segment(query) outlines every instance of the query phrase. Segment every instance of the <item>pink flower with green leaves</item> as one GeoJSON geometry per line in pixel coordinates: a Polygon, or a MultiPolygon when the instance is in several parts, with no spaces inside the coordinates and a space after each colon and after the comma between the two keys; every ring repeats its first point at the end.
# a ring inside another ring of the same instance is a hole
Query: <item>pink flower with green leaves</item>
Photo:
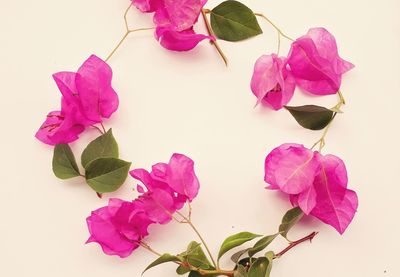
{"type": "Polygon", "coordinates": [[[79,134],[83,132],[85,128],[91,125],[102,122],[104,118],[109,118],[117,110],[119,103],[118,96],[111,85],[112,77],[112,70],[108,64],[93,54],[84,62],[77,72],[63,72],[55,73],[53,77],[62,95],[61,110],[50,113],[36,134],[36,137],[41,141],[47,144],[51,145],[74,142],[78,138],[79,134]]]}
{"type": "Polygon", "coordinates": [[[331,225],[342,235],[351,222],[354,216],[358,206],[358,201],[357,194],[353,191],[347,188],[348,181],[346,168],[343,161],[339,158],[333,155],[323,155],[319,152],[310,150],[299,144],[284,144],[274,149],[266,158],[265,165],[265,180],[269,185],[268,189],[272,189],[279,190],[289,195],[292,204],[300,208],[307,215],[311,214],[325,223],[331,225]]]}

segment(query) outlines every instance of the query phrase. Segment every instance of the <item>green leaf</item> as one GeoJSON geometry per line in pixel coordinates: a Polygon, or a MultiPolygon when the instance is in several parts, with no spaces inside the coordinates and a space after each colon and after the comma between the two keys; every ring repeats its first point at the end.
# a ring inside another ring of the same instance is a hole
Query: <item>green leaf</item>
{"type": "Polygon", "coordinates": [[[234,276],[235,277],[245,277],[249,276],[247,274],[246,268],[244,266],[240,265],[239,265],[235,271],[234,276]]]}
{"type": "Polygon", "coordinates": [[[86,169],[86,178],[87,182],[92,189],[99,193],[112,192],[117,190],[126,180],[131,163],[119,159],[113,158],[100,158],[89,163],[86,169]]]}
{"type": "Polygon", "coordinates": [[[270,262],[268,258],[264,257],[260,257],[255,260],[250,267],[248,273],[248,277],[268,277],[269,275],[268,269],[270,262]]]}
{"type": "Polygon", "coordinates": [[[266,277],[270,276],[271,270],[272,270],[273,260],[275,256],[275,253],[272,251],[270,251],[266,253],[265,256],[269,261],[269,262],[267,269],[265,277],[266,275],[266,277]]]}
{"type": "Polygon", "coordinates": [[[262,34],[262,31],[254,14],[253,11],[243,4],[237,1],[229,0],[222,3],[216,7],[211,11],[211,25],[214,32],[216,36],[220,39],[234,42],[243,40],[262,34]]]}
{"type": "Polygon", "coordinates": [[[287,238],[287,235],[290,229],[302,218],[303,214],[302,210],[298,207],[296,207],[292,209],[286,212],[286,213],[282,219],[282,222],[279,227],[279,231],[283,237],[287,238]]]}
{"type": "Polygon", "coordinates": [[[323,129],[330,123],[333,118],[335,113],[331,110],[323,107],[312,105],[307,105],[303,106],[294,107],[286,106],[285,107],[292,115],[299,124],[303,127],[307,129],[314,130],[319,130],[323,129]]]}
{"type": "Polygon", "coordinates": [[[198,268],[205,269],[210,269],[212,266],[206,255],[198,242],[192,241],[188,246],[186,253],[185,260],[186,261],[191,265],[198,268]]]}
{"type": "Polygon", "coordinates": [[[218,256],[218,260],[228,251],[234,248],[243,244],[248,241],[252,240],[255,238],[260,237],[260,235],[255,234],[248,232],[242,232],[231,236],[224,240],[224,241],[221,246],[218,256]]]}
{"type": "Polygon", "coordinates": [[[265,249],[279,234],[279,233],[272,235],[263,237],[263,238],[256,242],[256,243],[248,252],[250,257],[254,256],[257,253],[265,249]]]}
{"type": "Polygon", "coordinates": [[[164,263],[171,262],[179,262],[182,260],[178,257],[167,253],[165,254],[164,254],[160,257],[154,261],[148,266],[147,267],[142,273],[142,275],[149,269],[164,263]]]}
{"type": "Polygon", "coordinates": [[[231,260],[235,263],[239,263],[238,262],[245,253],[249,251],[248,250],[252,249],[251,248],[247,248],[242,250],[241,250],[235,253],[231,256],[231,260]]]}
{"type": "Polygon", "coordinates": [[[190,270],[190,269],[184,266],[180,265],[176,270],[176,273],[179,275],[183,275],[191,271],[190,270]]]}
{"type": "Polygon", "coordinates": [[[112,129],[111,129],[91,142],[90,142],[86,148],[83,152],[81,158],[81,162],[85,169],[90,162],[99,158],[118,158],[119,154],[118,145],[112,133],[112,129]]]}
{"type": "Polygon", "coordinates": [[[52,162],[52,166],[55,176],[61,179],[67,179],[75,177],[80,176],[80,174],[73,152],[68,144],[57,144],[54,149],[54,153],[52,162]]]}

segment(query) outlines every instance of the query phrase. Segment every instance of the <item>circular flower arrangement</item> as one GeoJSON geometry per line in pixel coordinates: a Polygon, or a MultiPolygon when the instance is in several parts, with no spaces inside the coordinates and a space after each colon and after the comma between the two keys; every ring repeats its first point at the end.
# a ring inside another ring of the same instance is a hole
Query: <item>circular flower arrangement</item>
{"type": "Polygon", "coordinates": [[[316,232],[294,241],[288,239],[288,231],[304,216],[313,216],[330,225],[342,235],[353,219],[358,205],[357,193],[347,188],[348,179],[344,161],[333,155],[323,155],[322,151],[329,128],[345,103],[344,98],[340,90],[342,75],[355,66],[340,57],[334,36],[323,28],[311,28],[306,35],[294,40],[285,34],[265,15],[254,12],[240,2],[228,0],[211,10],[204,8],[207,0],[133,0],[124,15],[126,32],[116,47],[105,60],[93,55],[88,58],[76,72],[56,72],[53,77],[62,95],[61,109],[50,112],[36,134],[36,138],[46,144],[54,146],[53,171],[58,178],[65,179],[82,176],[100,198],[105,193],[116,191],[125,181],[129,174],[144,185],[136,186],[140,196],[132,201],[110,199],[108,205],[96,210],[86,219],[90,235],[88,241],[98,243],[106,254],[125,258],[140,246],[158,256],[145,270],[167,262],[176,263],[178,275],[201,276],[265,277],[270,275],[274,259],[279,258],[298,244],[315,238],[316,232]],[[265,158],[265,180],[268,190],[278,190],[287,195],[293,207],[284,215],[276,234],[260,235],[249,232],[243,232],[229,236],[223,241],[218,255],[214,257],[202,236],[191,220],[192,210],[190,205],[198,193],[201,184],[195,174],[194,161],[182,154],[174,153],[167,163],[160,162],[153,165],[150,171],[141,168],[130,170],[130,163],[120,159],[118,146],[111,129],[106,130],[102,121],[111,117],[119,105],[118,95],[112,87],[112,69],[107,63],[130,34],[137,31],[154,30],[155,37],[164,48],[174,51],[189,51],[202,41],[207,40],[214,46],[227,65],[228,61],[218,44],[218,39],[235,42],[251,38],[262,33],[257,18],[264,19],[276,29],[278,36],[278,53],[262,56],[256,61],[250,87],[257,100],[257,104],[277,110],[284,108],[288,110],[302,127],[312,130],[324,130],[322,136],[310,149],[295,143],[285,143],[272,150],[265,158]],[[149,234],[148,227],[155,224],[166,224],[171,221],[188,224],[198,236],[200,242],[190,242],[186,249],[177,254],[159,253],[144,241],[149,234]],[[331,109],[313,105],[297,106],[287,106],[294,94],[296,87],[303,91],[316,95],[338,94],[339,102],[331,109]],[[102,134],[87,145],[81,156],[81,162],[85,174],[80,173],[74,154],[68,144],[76,141],[86,128],[95,128],[102,134]],[[127,19],[128,12],[132,6],[145,13],[153,13],[155,27],[130,29],[127,19]],[[281,251],[266,250],[271,242],[280,236],[287,239],[289,245],[281,251]],[[221,269],[219,259],[232,249],[238,250],[231,257],[233,264],[230,269],[221,269]],[[293,41],[288,56],[279,56],[281,38],[293,41]],[[201,15],[209,34],[196,34],[194,27],[201,15]],[[239,250],[239,246],[256,239],[255,244],[239,250]],[[187,205],[188,213],[180,212],[187,205]]]}

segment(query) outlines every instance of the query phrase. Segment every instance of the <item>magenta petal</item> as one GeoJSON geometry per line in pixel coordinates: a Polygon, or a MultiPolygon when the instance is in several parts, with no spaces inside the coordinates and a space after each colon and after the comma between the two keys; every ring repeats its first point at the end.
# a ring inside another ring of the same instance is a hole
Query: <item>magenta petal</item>
{"type": "Polygon", "coordinates": [[[186,30],[180,32],[171,30],[172,29],[162,27],[158,27],[155,34],[157,39],[163,47],[169,50],[176,51],[187,51],[191,50],[197,46],[201,41],[206,39],[215,40],[213,37],[200,34],[196,34],[192,29],[186,30]]]}
{"type": "Polygon", "coordinates": [[[350,63],[345,61],[339,57],[338,51],[335,39],[325,28],[315,28],[310,30],[307,34],[293,42],[288,58],[288,63],[299,87],[311,93],[319,95],[336,94],[340,88],[342,75],[354,66],[350,63]]]}
{"type": "Polygon", "coordinates": [[[293,96],[295,88],[295,80],[291,74],[286,68],[286,59],[277,57],[275,54],[270,55],[262,55],[256,62],[251,82],[251,87],[252,91],[258,100],[256,104],[261,103],[269,105],[276,110],[280,109],[290,101],[293,96]]]}
{"type": "Polygon", "coordinates": [[[138,203],[146,213],[148,215],[149,219],[157,223],[162,224],[166,224],[172,220],[172,214],[176,211],[174,201],[172,195],[165,191],[161,189],[155,189],[151,191],[142,195],[137,201],[138,203]]]}
{"type": "Polygon", "coordinates": [[[298,194],[308,189],[313,183],[316,174],[319,167],[319,163],[317,158],[312,151],[299,144],[284,144],[274,149],[266,158],[265,163],[265,181],[274,187],[277,186],[284,192],[290,194],[298,194]]]}
{"type": "Polygon", "coordinates": [[[191,202],[197,195],[200,187],[199,182],[195,174],[194,169],[194,163],[191,159],[184,155],[180,154],[173,154],[170,160],[169,165],[167,172],[167,177],[169,185],[178,193],[186,196],[191,202]]]}
{"type": "Polygon", "coordinates": [[[159,27],[167,27],[172,30],[180,32],[191,28],[197,21],[203,7],[207,1],[205,0],[163,0],[163,5],[160,5],[156,12],[154,16],[154,20],[155,24],[159,27]]]}
{"type": "Polygon", "coordinates": [[[101,123],[102,117],[108,118],[117,110],[119,102],[118,97],[116,93],[111,86],[112,75],[112,71],[108,64],[93,54],[87,59],[79,69],[76,78],[76,84],[83,109],[83,112],[88,119],[101,123]]]}
{"type": "Polygon", "coordinates": [[[310,213],[314,208],[316,205],[316,192],[314,188],[314,186],[310,186],[308,189],[299,194],[295,201],[296,201],[297,204],[306,215],[310,214],[310,213]]]}
{"type": "Polygon", "coordinates": [[[316,200],[316,205],[311,214],[326,223],[332,226],[342,235],[351,222],[354,216],[358,206],[358,199],[355,192],[346,188],[347,182],[347,174],[343,162],[334,156],[328,154],[328,156],[321,158],[321,167],[318,174],[315,179],[314,186],[317,195],[316,200]]]}
{"type": "Polygon", "coordinates": [[[119,232],[111,222],[110,219],[111,217],[108,211],[108,207],[104,207],[92,212],[92,215],[87,218],[87,224],[91,235],[87,242],[95,242],[99,244],[102,248],[104,252],[109,255],[117,255],[123,258],[129,256],[134,249],[138,248],[138,244],[130,241],[126,239],[126,237],[119,233],[119,232]]]}
{"type": "Polygon", "coordinates": [[[76,73],[72,72],[60,72],[53,74],[53,78],[62,94],[68,101],[72,101],[72,100],[77,93],[77,89],[75,83],[76,73]]]}
{"type": "Polygon", "coordinates": [[[84,126],[75,123],[68,117],[62,115],[60,111],[53,111],[48,114],[45,121],[41,126],[37,132],[35,136],[36,138],[44,143],[49,145],[64,144],[72,142],[78,139],[80,133],[84,132],[84,126]]]}
{"type": "Polygon", "coordinates": [[[132,0],[132,4],[138,9],[142,12],[148,13],[149,12],[153,12],[159,7],[161,6],[162,0],[132,0]]]}

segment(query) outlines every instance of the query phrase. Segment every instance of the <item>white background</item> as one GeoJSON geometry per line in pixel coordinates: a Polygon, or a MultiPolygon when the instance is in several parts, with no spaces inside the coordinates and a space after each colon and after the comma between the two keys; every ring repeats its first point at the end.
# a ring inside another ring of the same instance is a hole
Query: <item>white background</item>
{"type": "MultiPolygon", "coordinates": [[[[153,38],[151,31],[132,35],[110,61],[114,74],[113,84],[121,99],[119,110],[105,126],[113,128],[120,146],[122,158],[132,161],[134,167],[149,167],[154,163],[168,160],[173,152],[185,153],[196,161],[196,170],[202,186],[199,196],[194,202],[194,221],[207,239],[213,252],[217,252],[221,241],[228,235],[245,230],[266,234],[275,232],[282,215],[289,207],[288,201],[276,193],[264,190],[263,173],[264,158],[271,149],[285,142],[296,142],[311,146],[321,134],[300,128],[286,111],[275,112],[261,107],[253,109],[256,100],[248,87],[255,59],[276,49],[276,34],[269,24],[261,21],[265,34],[239,44],[220,42],[231,62],[226,69],[215,51],[206,41],[190,53],[173,53],[162,49],[153,38]]],[[[60,94],[51,78],[52,73],[64,70],[76,70],[92,52],[104,58],[124,33],[123,13],[129,2],[125,0],[14,1],[0,0],[1,148],[1,172],[0,275],[24,277],[41,276],[105,276],[136,277],[155,258],[144,250],[137,251],[127,259],[105,256],[96,244],[84,245],[88,235],[85,219],[91,211],[106,204],[108,197],[135,198],[132,188],[137,183],[131,179],[116,193],[98,199],[93,191],[80,180],[61,181],[55,178],[51,170],[52,149],[36,140],[33,135],[49,111],[59,108],[60,94]]],[[[400,36],[399,1],[329,0],[259,0],[246,2],[256,11],[265,13],[293,38],[305,33],[309,27],[324,26],[337,36],[341,56],[357,65],[344,79],[342,90],[347,100],[343,115],[337,117],[327,138],[325,153],[333,153],[344,159],[348,167],[351,188],[359,193],[360,207],[354,221],[343,237],[315,219],[307,219],[294,230],[292,238],[300,237],[314,230],[321,231],[312,244],[303,244],[275,263],[272,277],[301,276],[317,277],[356,276],[400,276],[398,253],[400,249],[398,211],[399,179],[399,122],[400,80],[399,76],[400,36]]],[[[195,236],[186,225],[172,224],[152,228],[147,242],[160,252],[180,252],[195,236]]],[[[317,98],[298,92],[291,104],[317,104],[332,106],[337,102],[336,96],[317,98]]],[[[132,28],[151,26],[151,17],[132,10],[129,16],[132,28]]],[[[72,146],[78,157],[84,146],[98,134],[90,129],[72,146]]],[[[146,273],[147,277],[175,276],[173,265],[166,265],[146,273]]],[[[282,239],[270,246],[276,252],[286,245],[282,239]]],[[[206,7],[213,8],[220,1],[210,1],[206,7]]],[[[204,30],[201,20],[197,30],[204,30]]],[[[289,49],[285,42],[282,53],[289,49]]],[[[229,266],[227,259],[222,263],[229,266]]]]}

